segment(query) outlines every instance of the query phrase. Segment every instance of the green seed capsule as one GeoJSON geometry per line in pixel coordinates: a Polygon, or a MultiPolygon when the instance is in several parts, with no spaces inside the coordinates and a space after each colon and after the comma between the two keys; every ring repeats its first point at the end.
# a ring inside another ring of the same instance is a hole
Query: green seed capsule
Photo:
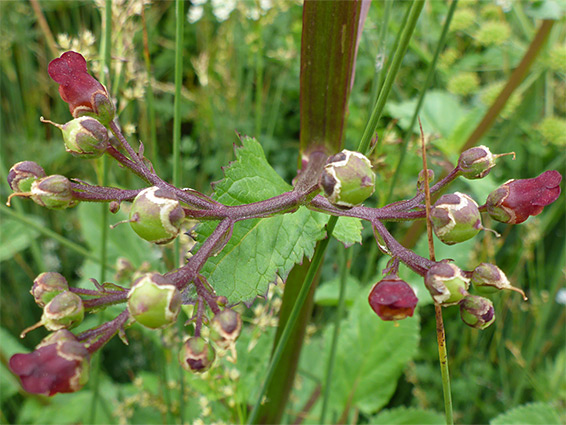
{"type": "Polygon", "coordinates": [[[175,194],[167,190],[157,187],[150,187],[140,192],[134,199],[130,213],[130,224],[133,230],[142,238],[150,242],[158,244],[164,244],[170,242],[179,234],[182,223],[185,217],[184,212],[175,194]]]}
{"type": "Polygon", "coordinates": [[[128,309],[133,318],[142,325],[152,329],[163,328],[173,324],[177,319],[182,303],[182,297],[178,289],[173,285],[163,276],[157,273],[148,273],[135,281],[128,294],[128,309]]]}
{"type": "Polygon", "coordinates": [[[376,176],[372,169],[372,165],[368,158],[358,152],[344,150],[333,156],[329,157],[321,175],[320,185],[324,191],[325,195],[331,203],[337,206],[347,208],[353,207],[360,204],[374,193],[376,176]]]}

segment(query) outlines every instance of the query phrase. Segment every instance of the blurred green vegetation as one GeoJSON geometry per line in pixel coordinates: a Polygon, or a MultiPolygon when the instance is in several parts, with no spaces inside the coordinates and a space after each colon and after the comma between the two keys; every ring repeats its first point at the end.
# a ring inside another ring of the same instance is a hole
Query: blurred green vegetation
{"type": "MultiPolygon", "coordinates": [[[[566,25],[563,11],[554,1],[496,2],[460,0],[448,39],[420,114],[429,150],[429,164],[438,177],[456,161],[461,147],[503,87],[532,40],[542,18],[557,19],[547,44],[491,129],[480,141],[496,153],[515,151],[517,159],[501,158],[488,177],[480,181],[457,180],[449,189],[470,193],[480,205],[494,188],[511,178],[531,178],[550,168],[566,174],[566,25]]],[[[182,185],[210,194],[210,183],[222,178],[222,168],[232,160],[235,131],[258,138],[275,170],[288,182],[295,176],[299,142],[299,65],[302,9],[299,2],[275,1],[237,2],[231,12],[227,2],[194,2],[186,4],[182,144],[182,185]]],[[[566,282],[565,199],[562,195],[557,202],[520,226],[508,226],[488,221],[483,224],[503,234],[499,239],[487,231],[471,241],[449,248],[436,241],[437,258],[452,258],[468,270],[481,261],[496,262],[514,284],[527,292],[528,303],[512,292],[492,296],[498,320],[482,333],[462,325],[456,308],[444,309],[456,422],[486,423],[509,408],[530,402],[545,402],[562,413],[561,422],[566,421],[566,282]]],[[[0,165],[2,203],[10,192],[5,179],[8,169],[18,161],[35,160],[50,174],[61,174],[94,183],[100,180],[100,162],[69,157],[57,129],[39,122],[40,115],[62,124],[71,118],[46,70],[50,60],[69,48],[86,55],[91,72],[100,76],[101,1],[58,1],[0,1],[0,165]]],[[[250,310],[240,307],[248,324],[235,353],[226,353],[219,366],[205,376],[184,376],[187,399],[180,406],[179,371],[175,361],[181,337],[173,331],[149,332],[136,327],[128,331],[129,347],[114,339],[102,352],[101,400],[96,422],[159,423],[181,417],[192,423],[245,422],[247,405],[254,403],[268,357],[282,291],[278,285],[267,300],[257,300],[250,310]]],[[[85,285],[89,277],[98,277],[98,265],[64,242],[73,242],[96,253],[96,210],[86,206],[67,211],[49,212],[29,201],[14,199],[11,215],[1,206],[1,287],[0,418],[3,422],[48,423],[88,422],[84,407],[92,397],[88,387],[81,392],[47,399],[25,395],[4,366],[13,352],[32,349],[44,335],[39,330],[19,342],[15,336],[41,316],[29,293],[33,278],[42,271],[59,271],[73,284],[85,285]],[[52,229],[61,238],[55,239],[43,230],[52,229]],[[38,226],[22,222],[23,216],[38,226]]],[[[110,90],[117,101],[120,123],[130,141],[142,140],[158,173],[167,180],[172,176],[173,71],[174,67],[174,3],[131,0],[114,1],[110,90]]],[[[443,1],[427,2],[379,128],[380,145],[371,156],[380,181],[373,202],[377,205],[385,200],[400,156],[401,139],[408,130],[412,135],[392,201],[412,196],[421,163],[418,130],[408,126],[449,5],[443,1]]],[[[384,39],[380,39],[385,2],[373,2],[358,50],[355,82],[351,94],[345,144],[350,149],[358,145],[375,97],[377,76],[388,59],[404,12],[403,2],[393,4],[384,39]]],[[[407,407],[443,411],[433,309],[417,276],[404,272],[403,277],[417,288],[420,296],[418,349],[393,385],[395,391],[378,408],[407,407]]],[[[341,245],[332,242],[323,268],[319,298],[286,420],[294,421],[321,382],[313,374],[320,360],[317,349],[327,336],[338,294],[336,277],[341,245]]],[[[364,244],[355,246],[348,291],[350,319],[360,316],[358,300],[378,278],[387,258],[368,257],[372,240],[371,229],[365,229],[364,244]]],[[[111,256],[129,258],[136,266],[167,267],[172,256],[168,248],[148,249],[146,243],[124,236],[111,256]]],[[[117,166],[110,167],[110,185],[138,189],[141,182],[117,166]]],[[[350,406],[349,419],[361,423],[373,423],[377,412],[363,404],[350,406]]],[[[402,222],[389,227],[400,240],[415,229],[402,222]]],[[[304,422],[316,423],[316,405],[304,414],[304,422]]],[[[415,246],[416,253],[427,255],[426,242],[421,236],[415,246]]],[[[367,347],[382,343],[367,335],[367,347]]]]}

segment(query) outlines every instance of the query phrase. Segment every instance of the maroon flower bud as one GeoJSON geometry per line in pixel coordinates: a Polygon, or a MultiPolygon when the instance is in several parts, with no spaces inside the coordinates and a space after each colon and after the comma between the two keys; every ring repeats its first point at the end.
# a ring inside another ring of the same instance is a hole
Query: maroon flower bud
{"type": "Polygon", "coordinates": [[[511,224],[518,224],[524,222],[530,216],[535,216],[541,213],[544,207],[554,202],[559,196],[561,191],[560,184],[562,177],[558,171],[552,170],[548,170],[535,178],[529,179],[510,180],[491,193],[488,197],[486,202],[487,210],[492,218],[498,221],[511,224]]]}
{"type": "Polygon", "coordinates": [[[51,78],[60,85],[59,90],[62,99],[69,104],[69,108],[71,113],[74,118],[84,115],[94,115],[104,124],[108,123],[113,119],[115,112],[115,107],[109,96],[105,87],[87,72],[87,66],[86,61],[82,55],[73,51],[69,51],[62,54],[60,58],[55,59],[50,62],[48,68],[48,72],[51,78]]]}
{"type": "Polygon", "coordinates": [[[462,320],[469,326],[479,329],[484,329],[491,325],[495,320],[495,314],[493,304],[489,299],[478,296],[469,295],[460,302],[460,312],[462,320]]]}
{"type": "Polygon", "coordinates": [[[179,360],[182,366],[185,370],[200,373],[204,372],[210,368],[215,359],[215,352],[212,346],[202,337],[190,337],[184,344],[179,353],[179,360]]]}
{"type": "MultiPolygon", "coordinates": [[[[425,175],[424,170],[421,170],[418,175],[417,186],[417,188],[419,192],[423,192],[425,188],[425,175]]],[[[434,175],[435,177],[434,171],[431,169],[427,169],[428,183],[430,184],[434,179],[434,175]]]]}
{"type": "Polygon", "coordinates": [[[235,311],[231,309],[226,309],[215,315],[211,323],[211,339],[220,347],[226,349],[237,339],[241,331],[242,325],[242,320],[239,314],[235,311]]]}
{"type": "Polygon", "coordinates": [[[42,167],[36,163],[31,161],[22,161],[24,162],[19,162],[12,166],[8,174],[7,180],[9,185],[14,192],[29,192],[34,181],[38,179],[46,176],[46,174],[42,167]]]}
{"type": "Polygon", "coordinates": [[[16,354],[9,359],[9,366],[12,372],[19,376],[24,390],[30,393],[41,394],[52,396],[57,393],[75,392],[82,388],[88,379],[89,365],[89,354],[85,347],[78,341],[72,333],[66,330],[60,330],[50,335],[41,342],[32,353],[24,354],[16,354]]]}
{"type": "Polygon", "coordinates": [[[429,269],[425,276],[425,284],[435,302],[444,306],[455,305],[468,295],[468,291],[470,284],[470,280],[460,268],[453,264],[446,261],[442,261],[435,264],[429,269]]]}
{"type": "Polygon", "coordinates": [[[69,289],[67,281],[61,274],[54,272],[44,272],[37,276],[30,292],[33,296],[36,302],[40,307],[44,307],[48,303],[57,295],[69,289]]]}
{"type": "Polygon", "coordinates": [[[380,318],[386,321],[399,320],[413,316],[418,300],[413,290],[408,283],[393,275],[391,275],[376,283],[372,288],[369,294],[368,300],[371,307],[380,318]]]}

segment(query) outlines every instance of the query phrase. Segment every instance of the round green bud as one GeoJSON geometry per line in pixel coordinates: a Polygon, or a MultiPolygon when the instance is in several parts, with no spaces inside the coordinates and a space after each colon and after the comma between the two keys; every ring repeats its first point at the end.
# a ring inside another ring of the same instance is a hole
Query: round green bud
{"type": "Polygon", "coordinates": [[[150,242],[158,244],[164,244],[170,242],[179,234],[182,223],[185,217],[184,211],[174,193],[167,190],[154,186],[141,191],[134,199],[130,213],[130,224],[133,230],[142,238],[150,242]]]}
{"type": "Polygon", "coordinates": [[[468,326],[479,329],[484,329],[491,325],[495,320],[495,314],[493,304],[489,299],[473,295],[469,295],[460,302],[460,312],[461,318],[468,326]]]}
{"type": "Polygon", "coordinates": [[[429,269],[425,276],[425,284],[435,302],[443,306],[455,305],[468,295],[468,291],[470,284],[470,280],[461,269],[454,264],[443,261],[435,264],[429,269]]]}
{"type": "MultiPolygon", "coordinates": [[[[425,188],[425,175],[424,170],[421,170],[418,175],[417,186],[418,191],[420,192],[424,192],[425,188]]],[[[434,179],[434,171],[431,169],[427,169],[428,182],[430,186],[430,184],[434,179]]]]}
{"type": "Polygon", "coordinates": [[[242,326],[242,319],[238,313],[231,309],[226,309],[215,315],[211,323],[210,330],[211,339],[220,347],[226,349],[237,339],[240,334],[242,326]]]}
{"type": "Polygon", "coordinates": [[[487,263],[482,263],[473,270],[471,278],[471,282],[478,291],[486,294],[493,293],[499,290],[511,290],[520,293],[526,301],[527,298],[525,294],[521,289],[513,287],[506,276],[500,268],[493,264],[487,263]]]}
{"type": "Polygon", "coordinates": [[[488,147],[482,145],[471,148],[465,151],[460,155],[457,168],[462,176],[468,179],[479,179],[488,175],[491,170],[496,164],[496,159],[502,156],[512,155],[514,159],[515,155],[514,152],[502,154],[492,154],[488,147]]]}
{"type": "Polygon", "coordinates": [[[184,369],[190,372],[202,373],[208,370],[215,360],[215,350],[203,337],[191,337],[183,345],[179,353],[179,359],[180,363],[184,369]]]}
{"type": "Polygon", "coordinates": [[[89,158],[96,158],[101,156],[108,146],[108,130],[96,119],[86,116],[82,116],[67,123],[61,127],[65,144],[66,151],[75,156],[79,156],[89,158]]]}
{"type": "Polygon", "coordinates": [[[7,179],[9,185],[14,192],[30,192],[32,183],[38,179],[45,177],[46,174],[42,167],[36,163],[31,161],[22,161],[24,162],[19,162],[13,165],[9,171],[7,179]]]}
{"type": "Polygon", "coordinates": [[[360,204],[374,193],[376,176],[372,169],[372,165],[368,158],[358,152],[343,150],[343,151],[328,158],[327,162],[323,170],[320,181],[320,185],[329,201],[336,206],[348,208],[353,207],[360,204]]]}
{"type": "Polygon", "coordinates": [[[34,202],[44,207],[51,209],[64,209],[72,207],[78,204],[78,200],[74,199],[70,180],[64,176],[58,175],[51,175],[35,181],[31,184],[30,196],[34,202]]]}
{"type": "Polygon", "coordinates": [[[47,330],[55,331],[61,329],[69,329],[78,326],[82,321],[84,317],[84,307],[81,298],[76,294],[70,291],[65,291],[56,295],[50,302],[45,305],[41,321],[47,330]]]}
{"type": "Polygon", "coordinates": [[[57,295],[65,291],[68,291],[69,287],[65,277],[58,273],[54,272],[44,272],[37,276],[34,281],[32,288],[30,292],[39,306],[43,307],[53,299],[57,295]]]}
{"type": "Polygon", "coordinates": [[[482,229],[481,222],[481,214],[475,201],[467,195],[457,192],[453,194],[448,194],[441,196],[433,206],[430,216],[434,232],[441,241],[448,245],[452,245],[456,243],[463,242],[473,237],[482,229]]]}
{"type": "Polygon", "coordinates": [[[485,177],[496,164],[495,159],[497,157],[492,154],[488,147],[482,145],[468,149],[461,154],[458,161],[458,167],[463,177],[470,179],[477,179],[485,177]]]}
{"type": "Polygon", "coordinates": [[[163,276],[157,273],[148,273],[136,280],[132,286],[128,294],[128,309],[133,318],[142,325],[152,329],[164,328],[174,323],[177,319],[182,303],[182,297],[178,289],[163,276]]]}

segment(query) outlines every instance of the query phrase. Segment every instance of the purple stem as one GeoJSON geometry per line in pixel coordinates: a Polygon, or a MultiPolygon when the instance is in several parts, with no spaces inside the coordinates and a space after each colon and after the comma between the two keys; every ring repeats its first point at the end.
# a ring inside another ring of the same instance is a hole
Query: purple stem
{"type": "Polygon", "coordinates": [[[112,305],[122,303],[126,301],[128,295],[128,291],[118,291],[120,292],[110,294],[110,295],[100,297],[95,299],[83,300],[83,304],[86,309],[92,309],[92,308],[112,305]]]}
{"type": "Polygon", "coordinates": [[[197,293],[201,298],[205,300],[215,315],[220,312],[220,308],[216,302],[216,298],[205,286],[202,281],[200,276],[194,280],[195,286],[197,293]]]}
{"type": "Polygon", "coordinates": [[[397,258],[418,274],[424,276],[430,267],[436,263],[429,259],[420,256],[408,249],[404,247],[391,235],[381,221],[377,220],[371,223],[383,239],[391,253],[393,257],[397,258]]]}
{"type": "Polygon", "coordinates": [[[196,337],[200,337],[203,320],[204,310],[204,301],[203,299],[199,297],[197,308],[195,326],[194,336],[196,337]]]}
{"type": "Polygon", "coordinates": [[[92,354],[104,346],[125,324],[130,317],[127,309],[111,321],[104,324],[97,328],[84,332],[76,337],[80,340],[92,339],[97,338],[94,342],[86,344],[86,348],[90,354],[92,354]]]}
{"type": "Polygon", "coordinates": [[[71,186],[74,198],[83,201],[102,202],[106,202],[114,200],[117,201],[132,201],[141,190],[126,190],[115,188],[89,185],[85,183],[79,183],[71,182],[71,186]]]}
{"type": "Polygon", "coordinates": [[[234,222],[231,218],[224,218],[219,224],[210,236],[204,242],[200,248],[188,261],[185,265],[176,270],[170,272],[165,275],[172,283],[176,285],[179,290],[183,290],[187,285],[195,279],[209,257],[223,248],[227,243],[231,234],[233,228],[234,222]]]}
{"type": "Polygon", "coordinates": [[[112,147],[107,150],[109,154],[119,161],[123,165],[135,172],[139,176],[148,182],[156,186],[161,187],[175,193],[179,199],[195,207],[207,210],[216,207],[221,206],[221,204],[202,194],[195,195],[195,191],[189,191],[177,188],[163,180],[152,171],[148,167],[139,154],[134,151],[122,134],[116,123],[112,121],[110,124],[110,129],[121,145],[127,152],[131,159],[127,158],[114,148],[112,147]]]}
{"type": "MultiPolygon", "coordinates": [[[[412,209],[418,206],[423,202],[425,198],[424,192],[420,193],[413,198],[409,200],[397,202],[384,207],[383,209],[393,211],[407,211],[412,209]]],[[[439,191],[451,182],[460,175],[460,170],[457,166],[445,177],[430,188],[430,193],[432,194],[439,191]]]]}
{"type": "Polygon", "coordinates": [[[105,294],[119,294],[124,292],[125,291],[113,290],[105,290],[102,292],[98,290],[92,290],[80,288],[72,287],[69,288],[70,291],[80,295],[90,296],[97,297],[103,296],[105,294]]]}

